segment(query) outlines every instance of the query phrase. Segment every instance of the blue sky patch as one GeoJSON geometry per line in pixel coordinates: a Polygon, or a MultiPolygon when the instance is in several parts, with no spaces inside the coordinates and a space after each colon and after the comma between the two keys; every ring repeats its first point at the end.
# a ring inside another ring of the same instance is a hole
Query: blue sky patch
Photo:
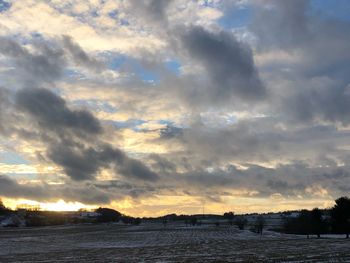
{"type": "Polygon", "coordinates": [[[116,18],[118,14],[118,10],[112,10],[114,11],[110,11],[108,14],[109,17],[114,19],[115,18],[116,18]]]}
{"type": "Polygon", "coordinates": [[[147,122],[147,121],[139,119],[129,119],[126,121],[111,121],[115,127],[120,128],[126,128],[131,129],[135,131],[139,131],[140,129],[137,127],[139,126],[147,122]]]}
{"type": "Polygon", "coordinates": [[[181,65],[178,61],[174,60],[170,60],[165,63],[166,67],[166,68],[175,73],[178,75],[180,74],[180,71],[181,65]]]}
{"type": "Polygon", "coordinates": [[[336,19],[342,19],[340,20],[350,21],[350,1],[348,0],[312,0],[311,2],[311,6],[313,13],[317,13],[314,15],[323,15],[328,17],[332,17],[336,19]]]}
{"type": "Polygon", "coordinates": [[[120,23],[121,26],[126,26],[130,25],[129,21],[125,19],[120,19],[119,23],[120,23]]]}
{"type": "Polygon", "coordinates": [[[173,125],[173,122],[169,120],[159,120],[158,123],[164,125],[173,125]]]}
{"type": "Polygon", "coordinates": [[[118,55],[116,56],[111,59],[109,65],[108,63],[108,68],[113,69],[111,70],[116,70],[118,69],[128,61],[126,60],[128,60],[126,56],[122,55],[118,55]]]}
{"type": "Polygon", "coordinates": [[[160,80],[159,75],[157,72],[147,69],[143,66],[139,64],[136,64],[134,68],[135,72],[136,75],[145,82],[156,82],[160,80]]]}
{"type": "Polygon", "coordinates": [[[250,8],[232,8],[226,12],[224,16],[219,19],[219,24],[223,27],[227,29],[232,28],[246,26],[249,22],[252,16],[252,9],[250,8]]]}
{"type": "Polygon", "coordinates": [[[12,164],[29,164],[29,162],[21,156],[14,152],[0,152],[0,161],[1,163],[12,164]]]}
{"type": "Polygon", "coordinates": [[[0,13],[5,11],[9,9],[11,6],[12,5],[8,2],[3,0],[0,0],[0,13]]]}

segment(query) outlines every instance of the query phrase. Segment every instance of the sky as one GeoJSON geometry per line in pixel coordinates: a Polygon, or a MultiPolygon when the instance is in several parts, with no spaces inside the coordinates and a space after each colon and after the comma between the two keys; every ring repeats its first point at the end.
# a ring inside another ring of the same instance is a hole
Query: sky
{"type": "Polygon", "coordinates": [[[0,198],[9,206],[37,205],[43,209],[68,210],[106,206],[132,216],[156,216],[170,213],[185,214],[234,212],[239,213],[261,212],[332,206],[334,199],[350,193],[350,3],[346,0],[225,0],[190,1],[186,0],[70,0],[64,1],[0,0],[0,198]]]}

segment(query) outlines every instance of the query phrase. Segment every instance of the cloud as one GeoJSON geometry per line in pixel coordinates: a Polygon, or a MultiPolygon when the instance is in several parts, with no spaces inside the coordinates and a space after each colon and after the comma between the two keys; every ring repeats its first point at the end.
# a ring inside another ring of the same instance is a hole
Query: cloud
{"type": "Polygon", "coordinates": [[[149,21],[154,23],[161,24],[164,26],[167,22],[168,21],[166,11],[168,7],[174,1],[172,0],[143,0],[139,1],[135,0],[131,2],[131,10],[129,11],[136,13],[141,19],[145,19],[149,21]]]}
{"type": "Polygon", "coordinates": [[[18,92],[16,96],[17,105],[19,109],[31,115],[36,120],[38,124],[46,129],[58,130],[60,129],[64,130],[66,128],[91,134],[97,134],[102,132],[102,128],[98,120],[90,113],[84,110],[70,110],[63,99],[46,89],[34,88],[32,89],[23,89],[18,92]]]}
{"type": "Polygon", "coordinates": [[[252,23],[249,28],[254,34],[257,39],[257,50],[262,54],[276,50],[284,54],[290,54],[295,60],[283,59],[275,66],[273,61],[264,66],[264,72],[267,85],[272,86],[274,96],[273,110],[282,113],[286,119],[304,123],[310,122],[314,123],[319,121],[349,125],[349,108],[347,107],[349,99],[349,90],[350,77],[347,73],[350,69],[350,46],[349,21],[328,17],[321,13],[317,14],[312,5],[311,1],[304,0],[292,1],[277,1],[271,0],[255,6],[255,15],[252,23]],[[277,104],[279,107],[274,108],[277,104]]]}
{"type": "Polygon", "coordinates": [[[158,154],[154,154],[154,153],[148,157],[154,161],[153,168],[158,171],[162,174],[170,174],[177,171],[175,170],[177,169],[176,164],[175,164],[158,154]]]}
{"type": "Polygon", "coordinates": [[[60,48],[56,48],[50,47],[44,43],[38,43],[35,47],[38,52],[36,53],[32,53],[27,49],[18,44],[17,42],[7,37],[0,36],[0,53],[12,59],[16,67],[17,74],[19,79],[22,78],[22,80],[28,84],[31,83],[37,83],[41,81],[50,82],[57,79],[62,76],[64,66],[65,66],[64,54],[60,48]]]}
{"type": "MultiPolygon", "coordinates": [[[[31,52],[13,40],[1,37],[0,41],[5,45],[1,46],[0,52],[14,60],[15,66],[14,70],[21,73],[17,77],[19,83],[25,87],[15,92],[8,92],[4,89],[0,89],[4,96],[1,99],[0,107],[8,109],[0,115],[7,127],[1,127],[1,131],[18,135],[24,140],[34,141],[39,140],[46,149],[46,155],[47,159],[62,167],[68,176],[74,180],[94,180],[102,168],[111,168],[115,169],[116,174],[140,180],[155,180],[159,177],[140,161],[129,157],[122,151],[110,144],[103,142],[104,132],[100,121],[88,111],[83,109],[71,109],[63,98],[46,88],[35,87],[53,83],[61,77],[67,63],[65,53],[58,43],[52,48],[45,43],[33,46],[37,52],[31,52]],[[31,80],[28,84],[27,77],[31,80]]],[[[73,55],[73,59],[79,61],[89,67],[97,61],[91,58],[78,46],[66,37],[63,41],[66,49],[73,55]]]]}
{"type": "Polygon", "coordinates": [[[32,88],[18,91],[16,98],[16,105],[21,112],[28,114],[41,130],[42,138],[47,145],[48,149],[48,157],[57,164],[63,167],[68,176],[75,180],[82,180],[93,179],[101,168],[107,168],[114,164],[117,172],[127,177],[131,177],[144,180],[156,180],[158,176],[154,173],[140,161],[128,157],[120,150],[102,142],[97,136],[101,136],[103,132],[99,121],[90,113],[84,110],[70,110],[67,106],[65,101],[57,95],[46,89],[32,88]]]}
{"type": "Polygon", "coordinates": [[[220,1],[202,2],[180,0],[172,1],[118,1],[88,2],[79,0],[64,3],[59,1],[38,2],[32,1],[11,2],[10,8],[2,11],[0,18],[0,158],[15,155],[15,162],[25,162],[26,166],[6,164],[6,174],[0,178],[0,192],[7,196],[41,200],[60,198],[91,203],[108,202],[131,198],[133,207],[150,209],[149,199],[166,201],[174,197],[180,211],[182,206],[180,200],[192,200],[190,204],[219,202],[214,207],[222,209],[239,198],[269,201],[271,197],[280,196],[285,200],[302,200],[322,197],[328,200],[347,191],[345,185],[349,183],[349,105],[349,73],[350,46],[349,21],[327,16],[314,10],[311,1],[233,1],[227,4],[220,1]],[[243,26],[230,28],[220,17],[230,20],[233,13],[243,26]]]}
{"type": "Polygon", "coordinates": [[[0,175],[0,189],[1,195],[11,198],[23,198],[32,200],[43,201],[55,201],[58,199],[63,199],[71,201],[77,201],[89,204],[93,204],[110,203],[112,195],[102,191],[96,187],[92,185],[86,184],[82,184],[78,185],[72,184],[51,185],[44,183],[32,183],[20,184],[13,180],[9,177],[4,175],[0,175]]]}
{"type": "Polygon", "coordinates": [[[254,64],[253,54],[250,48],[247,44],[238,41],[233,34],[225,31],[216,32],[211,32],[199,26],[193,26],[184,30],[179,36],[182,48],[187,52],[190,58],[204,66],[207,76],[203,76],[204,80],[208,76],[210,83],[207,89],[203,88],[196,91],[200,94],[194,94],[201,96],[201,92],[210,98],[213,102],[226,102],[233,98],[237,98],[249,101],[255,101],[263,99],[266,94],[266,90],[262,82],[259,77],[258,71],[254,64]]]}
{"type": "Polygon", "coordinates": [[[62,40],[64,48],[67,49],[68,52],[71,56],[74,62],[79,66],[83,66],[100,73],[103,68],[103,64],[101,62],[94,58],[88,55],[78,44],[74,42],[72,38],[68,36],[63,36],[62,40]]]}
{"type": "Polygon", "coordinates": [[[164,45],[163,41],[152,34],[140,34],[143,24],[140,23],[131,27],[123,26],[122,22],[128,12],[121,1],[105,1],[96,6],[91,3],[87,3],[84,1],[79,1],[60,3],[56,1],[39,2],[31,1],[23,1],[20,3],[12,2],[11,8],[1,14],[0,21],[0,33],[29,37],[33,34],[39,33],[47,37],[69,35],[85,49],[91,51],[117,51],[133,55],[137,49],[146,49],[153,52],[159,51],[164,45]],[[82,5],[88,5],[87,12],[77,12],[82,5]],[[114,19],[110,17],[110,14],[118,10],[119,16],[114,19]]]}
{"type": "Polygon", "coordinates": [[[49,39],[41,41],[35,40],[31,40],[28,44],[24,45],[19,44],[15,39],[8,37],[0,36],[0,53],[8,58],[15,68],[15,73],[18,75],[17,80],[23,82],[28,86],[30,85],[34,87],[43,82],[51,83],[51,82],[59,80],[63,76],[65,67],[68,67],[71,60],[78,66],[92,70],[96,72],[100,72],[105,68],[102,62],[89,55],[76,43],[69,36],[63,36],[62,40],[58,38],[49,39]]]}
{"type": "Polygon", "coordinates": [[[303,122],[313,122],[321,120],[333,123],[339,123],[345,126],[350,123],[350,86],[343,87],[337,83],[331,83],[324,78],[321,78],[310,83],[309,89],[303,92],[299,92],[294,96],[288,99],[285,104],[285,107],[296,120],[303,122]]]}
{"type": "Polygon", "coordinates": [[[261,47],[272,49],[279,46],[294,47],[304,43],[311,37],[308,25],[309,22],[306,13],[309,6],[309,0],[282,1],[274,0],[265,0],[255,6],[255,15],[253,21],[250,26],[250,30],[254,32],[262,45],[261,47]]]}

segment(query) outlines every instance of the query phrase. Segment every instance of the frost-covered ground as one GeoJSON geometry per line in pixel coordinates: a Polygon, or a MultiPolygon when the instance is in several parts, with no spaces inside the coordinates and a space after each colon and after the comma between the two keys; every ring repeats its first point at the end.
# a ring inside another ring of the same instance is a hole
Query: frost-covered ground
{"type": "Polygon", "coordinates": [[[138,226],[106,225],[89,225],[35,228],[0,229],[0,262],[350,262],[350,240],[345,240],[343,236],[334,238],[308,239],[302,236],[286,235],[266,231],[262,237],[248,231],[241,231],[233,227],[224,226],[218,227],[213,226],[187,227],[172,225],[164,226],[157,224],[146,224],[138,226]]]}

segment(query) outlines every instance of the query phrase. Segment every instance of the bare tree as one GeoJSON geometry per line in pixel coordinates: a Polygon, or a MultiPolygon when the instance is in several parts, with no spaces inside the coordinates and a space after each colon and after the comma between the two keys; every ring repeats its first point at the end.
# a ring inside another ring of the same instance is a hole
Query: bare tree
{"type": "Polygon", "coordinates": [[[259,215],[261,216],[258,216],[255,222],[255,228],[258,234],[259,233],[261,235],[263,234],[263,230],[265,226],[265,218],[264,220],[263,216],[259,215]]]}
{"type": "Polygon", "coordinates": [[[234,223],[240,230],[244,230],[244,229],[248,222],[248,220],[242,216],[238,216],[240,217],[236,217],[234,221],[234,223]]]}
{"type": "Polygon", "coordinates": [[[234,213],[232,212],[228,212],[224,213],[223,217],[228,220],[229,225],[233,225],[234,213]]]}

